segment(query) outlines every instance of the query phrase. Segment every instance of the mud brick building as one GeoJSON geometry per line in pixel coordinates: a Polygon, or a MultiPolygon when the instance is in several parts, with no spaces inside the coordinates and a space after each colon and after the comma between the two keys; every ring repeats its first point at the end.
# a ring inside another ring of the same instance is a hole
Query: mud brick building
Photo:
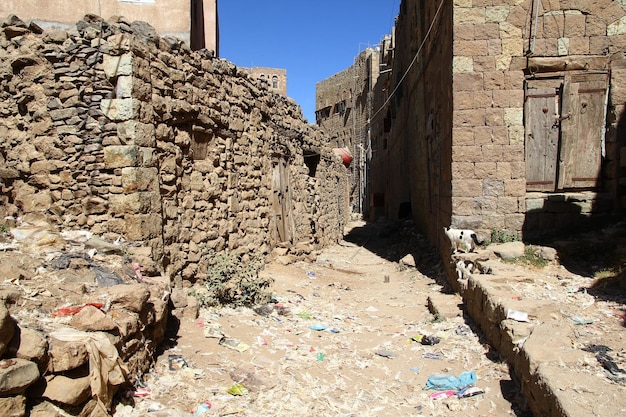
{"type": "Polygon", "coordinates": [[[113,16],[124,16],[127,21],[144,21],[152,25],[161,36],[173,36],[186,42],[195,50],[205,48],[213,51],[219,56],[219,30],[217,8],[217,0],[71,0],[67,1],[57,0],[5,0],[0,3],[0,20],[4,20],[8,15],[13,14],[26,21],[32,21],[44,28],[70,28],[85,15],[90,14],[101,16],[107,19],[113,16]]]}
{"type": "Polygon", "coordinates": [[[620,213],[625,205],[626,134],[624,130],[626,11],[622,2],[607,0],[590,1],[560,0],[426,1],[404,0],[401,4],[394,35],[393,70],[389,78],[380,77],[391,100],[378,99],[372,120],[372,191],[384,205],[377,212],[396,219],[408,210],[422,229],[447,253],[448,243],[442,232],[443,226],[474,229],[487,238],[492,230],[522,234],[525,239],[540,239],[575,226],[581,228],[620,213]]]}
{"type": "Polygon", "coordinates": [[[240,69],[248,73],[251,77],[260,81],[263,87],[287,98],[287,74],[285,69],[262,67],[254,67],[248,68],[240,67],[240,69]]]}
{"type": "Polygon", "coordinates": [[[350,165],[350,206],[353,213],[366,213],[369,207],[368,182],[368,165],[370,144],[369,119],[372,111],[373,89],[379,74],[379,50],[374,48],[366,48],[356,57],[352,66],[316,84],[316,122],[331,138],[331,144],[338,149],[343,148],[353,159],[350,165]]]}

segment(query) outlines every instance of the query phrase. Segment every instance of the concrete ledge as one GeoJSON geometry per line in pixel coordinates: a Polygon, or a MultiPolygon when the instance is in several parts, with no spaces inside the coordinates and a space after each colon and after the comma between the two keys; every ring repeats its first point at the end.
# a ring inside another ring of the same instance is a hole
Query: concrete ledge
{"type": "MultiPolygon", "coordinates": [[[[519,289],[532,284],[536,278],[548,279],[536,271],[531,271],[522,267],[492,259],[484,262],[491,274],[465,274],[460,279],[456,269],[457,258],[446,265],[446,273],[451,284],[463,299],[468,314],[480,327],[487,339],[509,364],[512,374],[517,380],[533,414],[538,417],[569,417],[621,415],[626,412],[626,399],[624,395],[624,386],[609,381],[593,355],[583,350],[578,338],[580,326],[576,326],[568,315],[572,307],[550,299],[542,299],[539,292],[550,292],[538,283],[536,297],[522,297],[519,289]],[[527,313],[529,322],[517,321],[506,317],[509,310],[527,313]]],[[[476,254],[469,254],[468,259],[476,261],[476,254]]],[[[555,279],[555,287],[561,284],[555,279]]]]}

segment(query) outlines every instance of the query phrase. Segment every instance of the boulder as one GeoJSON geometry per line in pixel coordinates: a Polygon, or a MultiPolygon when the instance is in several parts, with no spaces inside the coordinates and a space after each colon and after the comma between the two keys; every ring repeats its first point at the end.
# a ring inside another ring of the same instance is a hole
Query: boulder
{"type": "Polygon", "coordinates": [[[0,396],[3,396],[20,393],[24,392],[26,388],[37,380],[40,376],[39,370],[36,363],[24,359],[16,358],[0,360],[0,396]]]}
{"type": "Polygon", "coordinates": [[[491,245],[490,244],[489,249],[502,259],[507,260],[517,258],[525,255],[525,246],[523,242],[508,242],[503,244],[491,245]]]}
{"type": "Polygon", "coordinates": [[[61,375],[50,375],[45,378],[46,382],[46,386],[42,396],[52,401],[70,405],[77,405],[85,403],[91,397],[90,378],[88,375],[80,378],[72,378],[61,375]]]}
{"type": "Polygon", "coordinates": [[[92,306],[86,306],[71,318],[70,325],[75,328],[82,331],[111,331],[117,329],[116,323],[101,310],[99,308],[92,306]]]}
{"type": "Polygon", "coordinates": [[[0,356],[4,354],[15,332],[16,325],[14,321],[4,303],[0,303],[0,356]]]}
{"type": "Polygon", "coordinates": [[[88,362],[89,356],[88,351],[84,343],[71,341],[64,341],[51,337],[50,340],[49,354],[50,358],[48,365],[48,372],[62,372],[77,368],[88,362]]]}
{"type": "Polygon", "coordinates": [[[17,396],[0,397],[0,415],[7,417],[22,417],[26,416],[26,397],[23,395],[15,395],[17,396]]]}

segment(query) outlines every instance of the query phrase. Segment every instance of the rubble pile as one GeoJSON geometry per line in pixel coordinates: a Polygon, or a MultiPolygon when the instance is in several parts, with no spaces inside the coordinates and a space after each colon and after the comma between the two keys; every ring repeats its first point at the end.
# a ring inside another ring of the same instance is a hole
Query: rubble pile
{"type": "Polygon", "coordinates": [[[163,341],[169,314],[169,286],[164,280],[143,276],[124,244],[107,242],[86,231],[60,233],[40,222],[20,225],[3,234],[0,244],[0,270],[3,280],[0,284],[0,414],[7,416],[39,416],[60,415],[105,416],[110,414],[114,395],[121,389],[131,388],[152,367],[156,350],[163,341]]]}

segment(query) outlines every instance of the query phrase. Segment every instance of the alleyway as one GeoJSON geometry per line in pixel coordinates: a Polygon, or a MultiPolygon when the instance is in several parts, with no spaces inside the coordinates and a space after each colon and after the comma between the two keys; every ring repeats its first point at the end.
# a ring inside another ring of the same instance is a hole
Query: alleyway
{"type": "Polygon", "coordinates": [[[278,303],[264,310],[234,309],[202,310],[199,319],[182,320],[176,338],[156,362],[154,371],[144,378],[145,389],[116,410],[117,417],[144,416],[191,416],[206,401],[211,407],[202,415],[273,416],[530,416],[521,407],[519,391],[509,375],[507,367],[463,318],[454,307],[455,294],[443,295],[440,265],[424,239],[415,233],[411,226],[395,228],[356,222],[342,243],[326,249],[314,263],[299,263],[291,265],[271,264],[262,273],[274,278],[273,293],[278,303]],[[467,398],[431,396],[439,391],[423,389],[433,374],[446,374],[456,377],[475,371],[476,385],[483,393],[467,398]],[[429,299],[449,298],[445,317],[434,317],[427,307],[429,299]],[[416,267],[403,266],[398,260],[410,252],[415,254],[416,267]]]}

